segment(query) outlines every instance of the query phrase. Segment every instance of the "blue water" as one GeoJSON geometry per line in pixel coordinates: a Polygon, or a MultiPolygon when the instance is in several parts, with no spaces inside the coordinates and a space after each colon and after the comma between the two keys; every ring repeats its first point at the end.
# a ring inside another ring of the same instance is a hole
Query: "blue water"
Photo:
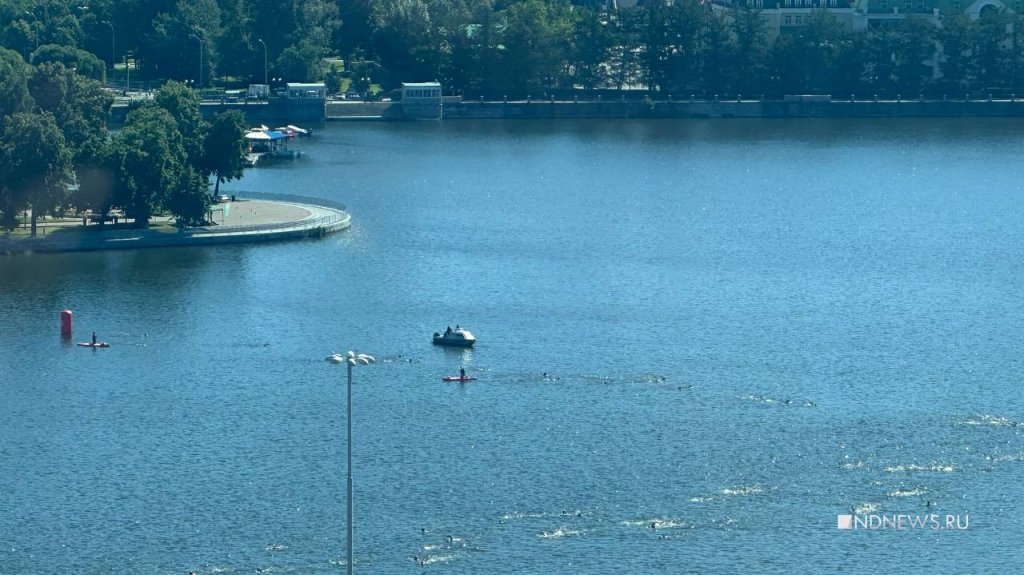
{"type": "Polygon", "coordinates": [[[1022,363],[1024,206],[1019,177],[1021,122],[1013,120],[454,122],[411,124],[327,124],[303,148],[301,161],[249,170],[227,192],[268,191],[330,198],[351,207],[353,228],[323,239],[274,244],[0,257],[0,574],[339,573],[345,565],[345,369],[322,361],[332,350],[374,353],[380,362],[354,372],[355,569],[363,573],[483,573],[818,572],[901,565],[909,572],[1004,572],[1021,562],[1024,462],[1022,363]],[[967,530],[838,530],[838,514],[969,516],[967,530]],[[457,323],[472,329],[480,343],[471,352],[434,348],[429,334],[457,323]],[[60,342],[58,312],[73,309],[78,342],[95,330],[112,348],[92,351],[60,342]],[[465,385],[440,382],[462,365],[479,380],[465,385]]]}

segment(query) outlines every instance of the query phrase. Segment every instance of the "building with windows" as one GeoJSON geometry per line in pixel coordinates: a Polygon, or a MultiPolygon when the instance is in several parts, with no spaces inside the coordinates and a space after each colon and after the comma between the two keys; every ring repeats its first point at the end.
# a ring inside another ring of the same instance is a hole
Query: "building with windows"
{"type": "Polygon", "coordinates": [[[324,83],[294,83],[290,82],[285,84],[284,99],[287,118],[304,121],[313,120],[319,121],[325,117],[326,95],[326,87],[324,83]]]}
{"type": "Polygon", "coordinates": [[[424,83],[402,83],[401,94],[401,102],[403,114],[406,118],[415,119],[441,119],[443,114],[442,99],[442,88],[439,82],[426,82],[424,83]]]}
{"type": "Polygon", "coordinates": [[[1024,0],[712,0],[712,9],[721,10],[735,7],[759,9],[768,26],[767,30],[769,43],[790,29],[806,25],[812,12],[823,8],[851,30],[863,30],[890,22],[903,19],[911,15],[926,19],[939,26],[941,16],[948,14],[965,14],[973,20],[978,19],[984,10],[1008,10],[1013,13],[1019,13],[1024,7],[1024,0]]]}

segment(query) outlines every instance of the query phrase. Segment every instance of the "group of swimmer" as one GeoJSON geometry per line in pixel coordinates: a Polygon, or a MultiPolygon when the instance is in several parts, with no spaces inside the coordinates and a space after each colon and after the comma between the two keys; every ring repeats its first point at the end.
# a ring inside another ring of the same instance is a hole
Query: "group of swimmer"
{"type": "MultiPolygon", "coordinates": [[[[423,557],[414,554],[409,558],[419,566],[424,566],[437,560],[439,558],[430,555],[423,557]]],[[[454,537],[451,535],[446,536],[446,547],[451,550],[457,543],[459,547],[466,547],[466,541],[460,537],[454,537]]],[[[428,545],[424,546],[425,550],[437,549],[440,545],[428,545]]],[[[425,528],[421,528],[421,533],[426,535],[429,531],[425,528]]]]}

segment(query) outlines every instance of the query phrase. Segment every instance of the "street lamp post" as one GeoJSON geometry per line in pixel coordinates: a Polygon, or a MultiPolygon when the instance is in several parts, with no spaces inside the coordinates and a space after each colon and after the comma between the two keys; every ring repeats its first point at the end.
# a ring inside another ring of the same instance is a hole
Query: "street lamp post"
{"type": "Polygon", "coordinates": [[[115,33],[113,25],[110,21],[105,20],[101,22],[110,27],[111,31],[111,44],[112,48],[111,57],[111,81],[113,81],[115,72],[115,59],[116,55],[115,44],[115,33]]]}
{"type": "Polygon", "coordinates": [[[268,84],[267,67],[267,47],[265,43],[262,39],[256,40],[263,46],[264,60],[264,84],[266,85],[268,84]]]}
{"type": "Polygon", "coordinates": [[[195,34],[189,34],[189,37],[196,39],[199,46],[199,62],[198,81],[198,85],[200,89],[203,84],[203,43],[201,38],[195,34]]]}
{"type": "Polygon", "coordinates": [[[364,354],[357,354],[349,350],[345,355],[333,353],[325,359],[332,364],[347,363],[347,563],[347,575],[352,575],[353,569],[353,518],[352,443],[352,370],[354,365],[365,365],[375,362],[374,357],[364,354]]]}

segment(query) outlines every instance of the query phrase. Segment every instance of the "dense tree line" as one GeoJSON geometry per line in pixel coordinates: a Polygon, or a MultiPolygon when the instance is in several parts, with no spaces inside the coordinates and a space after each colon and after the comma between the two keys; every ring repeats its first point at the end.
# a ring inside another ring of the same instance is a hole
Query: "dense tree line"
{"type": "Polygon", "coordinates": [[[593,0],[80,0],[4,0],[0,5],[0,43],[32,62],[49,61],[77,67],[80,74],[99,79],[96,58],[109,65],[132,57],[137,78],[211,82],[215,78],[241,85],[268,77],[294,81],[328,80],[334,87],[347,75],[357,89],[375,83],[391,89],[403,81],[441,80],[449,89],[492,96],[537,94],[558,90],[639,87],[657,94],[741,94],[774,96],[789,93],[872,94],[957,94],[995,90],[1019,93],[1024,87],[1024,36],[1017,34],[1023,16],[988,8],[977,21],[955,13],[942,14],[939,27],[919,13],[881,23],[864,32],[854,32],[839,24],[826,9],[811,13],[800,27],[788,27],[769,45],[765,21],[758,9],[724,8],[698,0],[646,1],[635,7],[607,12],[604,2],[593,0]],[[323,66],[325,56],[341,56],[347,63],[345,70],[323,66]]]}
{"type": "Polygon", "coordinates": [[[208,190],[211,176],[217,186],[223,181],[240,177],[244,158],[244,119],[239,111],[228,112],[207,123],[200,114],[198,93],[178,82],[168,82],[153,99],[132,110],[121,130],[111,136],[106,125],[113,97],[97,80],[81,74],[59,62],[26,63],[18,53],[0,47],[0,228],[7,233],[17,226],[18,215],[30,210],[33,236],[39,216],[63,214],[74,209],[92,211],[103,215],[118,207],[141,228],[146,226],[151,215],[162,210],[174,215],[179,225],[190,226],[204,222],[211,199],[208,190]]]}

